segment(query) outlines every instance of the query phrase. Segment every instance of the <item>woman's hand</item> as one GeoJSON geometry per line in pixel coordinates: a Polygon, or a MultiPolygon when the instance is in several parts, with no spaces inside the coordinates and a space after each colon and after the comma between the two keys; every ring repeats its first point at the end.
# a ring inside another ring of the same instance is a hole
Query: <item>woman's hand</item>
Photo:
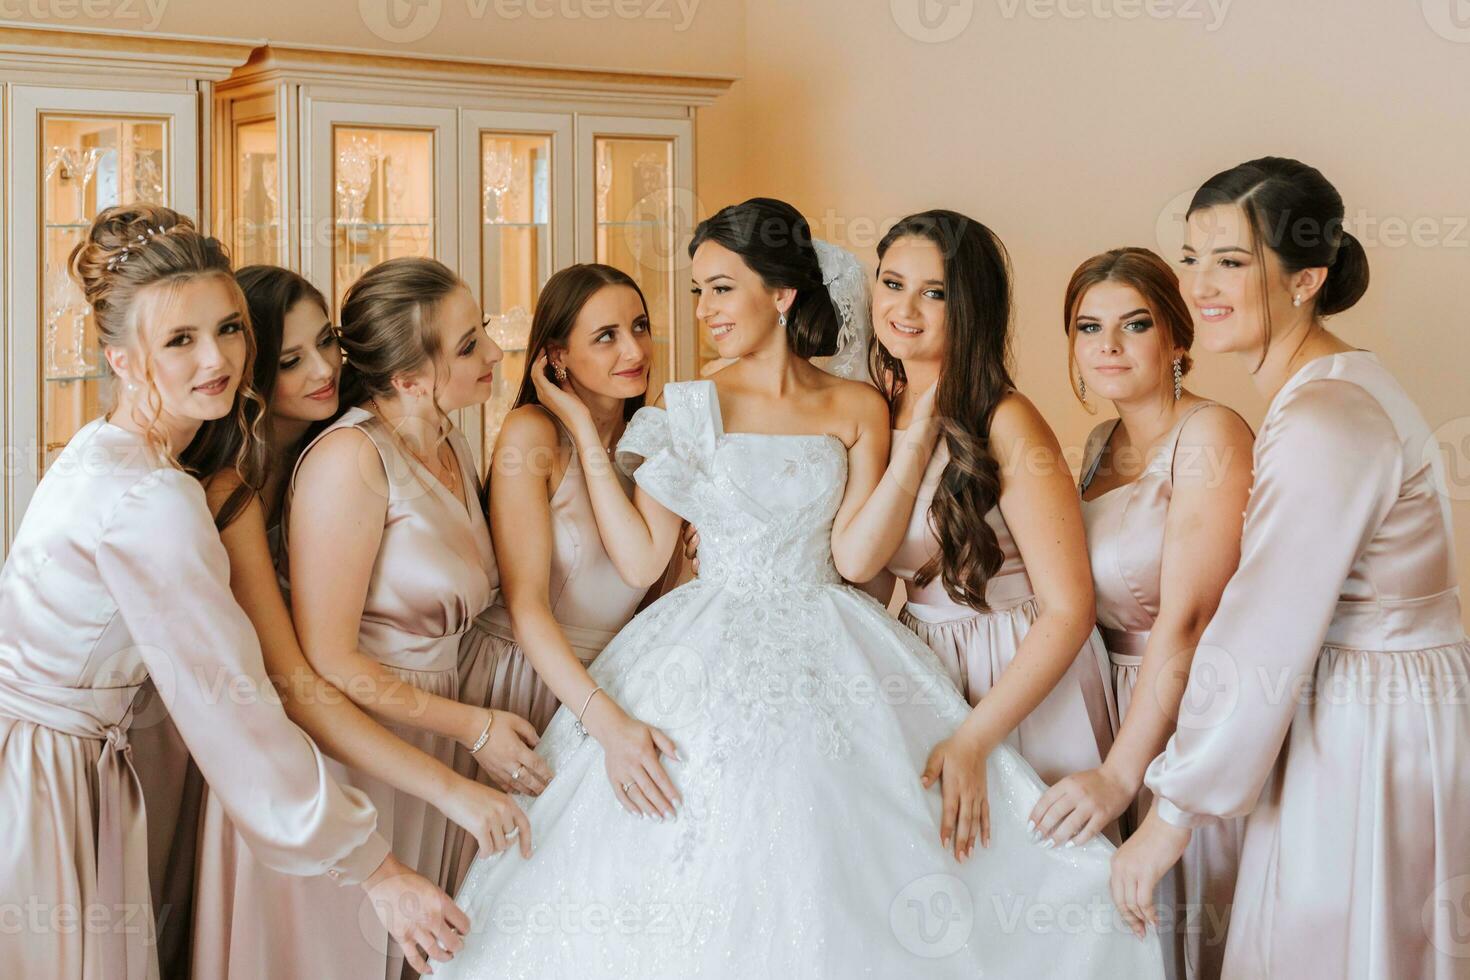
{"type": "Polygon", "coordinates": [[[682,805],[682,798],[663,766],[661,756],[679,759],[675,743],[663,732],[630,716],[602,692],[603,697],[593,699],[586,714],[586,727],[604,748],[606,771],[616,797],[628,812],[662,820],[676,818],[676,808],[682,805]]]}
{"type": "Polygon", "coordinates": [[[691,562],[691,567],[694,574],[698,575],[699,570],[698,549],[700,539],[698,532],[692,523],[685,523],[682,538],[685,558],[691,562]]]}
{"type": "Polygon", "coordinates": [[[1158,816],[1156,803],[1150,810],[1142,825],[1118,850],[1112,859],[1110,885],[1113,899],[1125,922],[1139,938],[1144,938],[1147,923],[1159,927],[1153,899],[1155,889],[1162,878],[1184,853],[1192,834],[1191,829],[1174,826],[1158,816]]]}
{"type": "MultiPolygon", "coordinates": [[[[532,725],[523,718],[510,712],[486,709],[485,719],[489,726],[489,738],[474,756],[478,764],[500,785],[525,795],[539,795],[553,775],[545,760],[533,751],[540,739],[532,725]]],[[[468,747],[478,742],[483,726],[463,742],[468,747]]]]}
{"type": "Polygon", "coordinates": [[[428,960],[449,961],[463,946],[463,936],[470,928],[470,920],[445,892],[406,866],[390,853],[375,872],[361,884],[374,911],[394,942],[400,946],[409,965],[420,973],[429,974],[433,972],[428,960]]]}
{"type": "Polygon", "coordinates": [[[531,829],[525,813],[511,797],[495,789],[458,775],[444,797],[435,802],[448,819],[468,832],[476,839],[481,853],[498,853],[507,849],[518,839],[522,856],[528,858],[532,852],[531,829]]]}
{"type": "Polygon", "coordinates": [[[1069,775],[1045,791],[1031,812],[1028,823],[1035,840],[1045,840],[1044,846],[1071,846],[1085,844],[1124,812],[1137,795],[1138,787],[1130,785],[1104,766],[1069,775]]]}
{"type": "Polygon", "coordinates": [[[964,861],[973,853],[977,835],[981,846],[988,847],[990,839],[990,822],[986,778],[986,765],[991,746],[961,730],[938,744],[930,753],[921,777],[924,788],[930,788],[937,778],[940,782],[943,800],[943,814],[940,832],[941,846],[948,848],[952,846],[957,860],[964,861]]]}
{"type": "Polygon", "coordinates": [[[571,434],[575,434],[594,424],[590,411],[578,395],[564,383],[557,383],[548,378],[546,372],[549,363],[547,354],[543,352],[532,365],[531,377],[539,402],[556,416],[571,434]]]}

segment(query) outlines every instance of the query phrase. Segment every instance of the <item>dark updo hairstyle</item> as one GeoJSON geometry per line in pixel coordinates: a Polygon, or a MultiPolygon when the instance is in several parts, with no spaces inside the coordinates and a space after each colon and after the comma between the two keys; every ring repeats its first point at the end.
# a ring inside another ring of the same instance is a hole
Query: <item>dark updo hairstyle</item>
{"type": "Polygon", "coordinates": [[[808,358],[836,354],[840,321],[828,293],[808,222],[794,207],[782,201],[768,198],[753,198],[737,205],[729,205],[698,225],[688,248],[691,259],[700,245],[710,240],[739,255],[769,289],[788,288],[796,290],[796,297],[786,314],[788,346],[797,357],[808,358]]]}
{"type": "MultiPolygon", "coordinates": [[[[999,236],[978,221],[950,210],[933,210],[907,216],[891,228],[878,244],[880,272],[884,255],[901,238],[919,238],[937,245],[943,260],[946,345],[934,406],[950,456],[930,505],[927,519],[940,544],[939,552],[915,573],[914,583],[922,588],[939,575],[947,594],[956,602],[982,611],[989,608],[985,599],[988,581],[1000,568],[1004,557],[995,531],[984,517],[997,504],[1001,489],[1001,470],[990,449],[990,426],[999,403],[1014,387],[1010,373],[1012,300],[1010,262],[999,236]]],[[[903,363],[877,342],[870,351],[870,373],[893,411],[907,383],[903,363]]]]}
{"type": "MultiPolygon", "coordinates": [[[[1066,289],[1064,301],[1064,331],[1069,338],[1068,353],[1069,382],[1076,398],[1086,406],[1079,384],[1080,375],[1076,367],[1075,347],[1078,309],[1083,298],[1095,286],[1105,282],[1115,282],[1132,288],[1140,295],[1161,332],[1165,359],[1160,366],[1161,371],[1167,371],[1172,382],[1171,353],[1176,347],[1185,350],[1180,358],[1181,375],[1187,375],[1193,366],[1189,352],[1195,335],[1193,319],[1183,297],[1177,275],[1164,259],[1149,249],[1138,247],[1124,247],[1110,250],[1085,260],[1074,272],[1066,289]]],[[[1172,384],[1164,386],[1172,396],[1172,384]]]]}
{"type": "MultiPolygon", "coordinates": [[[[233,466],[245,487],[258,486],[265,468],[266,448],[259,429],[264,403],[250,382],[257,355],[247,305],[231,272],[228,252],[217,239],[201,235],[191,220],[169,208],[153,203],[137,203],[107,208],[95,217],[84,238],[69,255],[69,269],[91,308],[102,347],[137,347],[142,353],[139,363],[146,402],[153,419],[144,434],[148,444],[162,459],[202,479],[227,466],[233,466]],[[185,452],[176,457],[155,421],[164,406],[152,374],[151,358],[138,340],[143,321],[155,313],[177,288],[206,277],[222,282],[243,320],[246,355],[233,410],[224,418],[204,423],[185,452]]],[[[216,517],[217,526],[224,528],[248,500],[248,491],[237,500],[233,496],[216,517]]],[[[110,362],[104,361],[104,369],[111,375],[110,362]]]]}
{"type": "MultiPolygon", "coordinates": [[[[1308,268],[1326,267],[1327,279],[1315,298],[1315,312],[1323,317],[1350,309],[1365,293],[1369,284],[1368,260],[1360,241],[1343,227],[1345,210],[1339,191],[1316,169],[1291,158],[1265,157],[1237,165],[1212,177],[1202,185],[1191,200],[1186,216],[1214,206],[1233,205],[1242,208],[1252,232],[1262,295],[1266,295],[1265,249],[1270,248],[1288,274],[1308,268]]],[[[1271,325],[1268,305],[1262,304],[1266,332],[1261,360],[1269,348],[1271,325]]]]}
{"type": "MultiPolygon", "coordinates": [[[[247,405],[247,415],[265,450],[264,465],[254,486],[243,483],[233,491],[219,512],[218,526],[225,527],[242,512],[250,494],[260,492],[269,480],[271,465],[291,466],[292,458],[281,459],[271,422],[269,407],[278,378],[285,317],[299,301],[306,300],[314,303],[326,313],[327,303],[322,293],[305,278],[290,270],[270,265],[253,265],[240,270],[234,275],[247,306],[256,348],[251,386],[260,398],[259,406],[247,405]]],[[[222,470],[239,439],[237,431],[212,422],[205,424],[184,455],[185,465],[205,481],[222,470]]],[[[265,501],[268,523],[279,501],[265,501]]]]}
{"type": "MultiPolygon", "coordinates": [[[[552,345],[565,347],[583,307],[602,289],[613,286],[630,288],[636,293],[647,317],[647,302],[639,286],[628,274],[612,266],[596,263],[578,263],[558,271],[548,279],[537,298],[525,356],[525,367],[513,408],[528,404],[539,404],[532,374],[536,360],[552,345]]],[[[646,393],[624,400],[623,417],[626,422],[645,403],[646,393]]]]}

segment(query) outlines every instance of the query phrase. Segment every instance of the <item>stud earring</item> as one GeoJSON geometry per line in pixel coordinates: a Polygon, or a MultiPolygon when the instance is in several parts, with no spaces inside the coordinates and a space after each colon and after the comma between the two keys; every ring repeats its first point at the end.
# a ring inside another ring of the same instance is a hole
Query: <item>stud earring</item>
{"type": "Polygon", "coordinates": [[[1182,370],[1181,359],[1177,356],[1173,361],[1174,397],[1176,402],[1181,398],[1182,392],[1182,370]]]}
{"type": "Polygon", "coordinates": [[[1302,299],[1299,294],[1294,296],[1293,301],[1293,307],[1300,307],[1302,304],[1302,299]]]}
{"type": "Polygon", "coordinates": [[[554,370],[558,381],[563,382],[567,381],[568,373],[566,369],[563,365],[557,365],[554,370]]]}

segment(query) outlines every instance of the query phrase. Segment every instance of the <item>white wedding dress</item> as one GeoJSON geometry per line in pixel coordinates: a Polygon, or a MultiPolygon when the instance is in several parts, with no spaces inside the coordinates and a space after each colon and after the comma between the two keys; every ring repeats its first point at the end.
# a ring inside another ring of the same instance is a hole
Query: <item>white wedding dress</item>
{"type": "Polygon", "coordinates": [[[836,437],[724,433],[712,381],[667,384],[667,410],[645,406],[629,423],[616,455],[644,489],[700,532],[700,577],[664,596],[626,626],[590,667],[593,677],[628,713],[667,732],[683,758],[665,762],[685,801],[675,821],[631,817],[614,798],[598,741],[578,736],[570,708],[558,710],[538,747],[556,774],[540,798],[519,797],[533,826],[535,853],[524,861],[516,850],[477,859],[457,898],[474,923],[463,951],[435,969],[437,978],[500,980],[515,978],[1116,977],[1134,980],[1162,976],[1162,957],[1154,935],[1139,941],[1119,922],[1107,891],[1111,845],[1100,838],[1074,849],[1046,849],[1029,841],[1026,818],[1044,786],[1018,754],[1003,745],[988,760],[992,842],[961,865],[939,844],[940,790],[923,788],[919,776],[931,748],[953,731],[970,710],[928,648],[864,593],[843,583],[831,560],[829,531],[846,483],[847,452],[836,437]]]}

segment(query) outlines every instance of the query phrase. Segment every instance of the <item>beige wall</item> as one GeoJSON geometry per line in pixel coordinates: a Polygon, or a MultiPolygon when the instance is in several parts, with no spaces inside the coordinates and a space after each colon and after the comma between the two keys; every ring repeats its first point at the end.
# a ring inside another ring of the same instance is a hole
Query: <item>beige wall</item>
{"type": "Polygon", "coordinates": [[[405,53],[468,57],[563,67],[731,75],[740,72],[744,53],[743,0],[315,0],[248,0],[0,0],[0,20],[59,24],[90,29],[146,30],[188,35],[324,45],[405,53]]]}
{"type": "MultiPolygon", "coordinates": [[[[1265,153],[1294,156],[1318,166],[1344,193],[1350,225],[1368,247],[1374,283],[1364,301],[1333,324],[1349,342],[1378,351],[1416,397],[1428,420],[1458,442],[1461,477],[1452,490],[1461,580],[1470,583],[1470,194],[1470,132],[1465,101],[1470,75],[1470,26],[1461,44],[1436,34],[1419,3],[1238,0],[1214,11],[1202,0],[1175,0],[1173,18],[1065,17],[1057,6],[1023,0],[950,0],[951,28],[971,18],[957,38],[938,44],[917,40],[899,27],[894,10],[914,9],[921,0],[747,0],[745,72],[726,100],[700,113],[700,197],[710,209],[758,193],[786,198],[805,211],[818,234],[849,242],[871,263],[876,229],[906,213],[940,205],[971,214],[996,229],[1011,250],[1016,271],[1018,383],[1041,407],[1075,458],[1096,417],[1088,416],[1068,392],[1059,312],[1065,281],[1079,260],[1109,247],[1131,243],[1161,248],[1158,219],[1209,174],[1265,153]]],[[[1265,406],[1234,359],[1204,355],[1190,384],[1259,422],[1265,406]]],[[[1128,12],[1129,0],[1073,0],[1066,10],[1128,12]]]]}

